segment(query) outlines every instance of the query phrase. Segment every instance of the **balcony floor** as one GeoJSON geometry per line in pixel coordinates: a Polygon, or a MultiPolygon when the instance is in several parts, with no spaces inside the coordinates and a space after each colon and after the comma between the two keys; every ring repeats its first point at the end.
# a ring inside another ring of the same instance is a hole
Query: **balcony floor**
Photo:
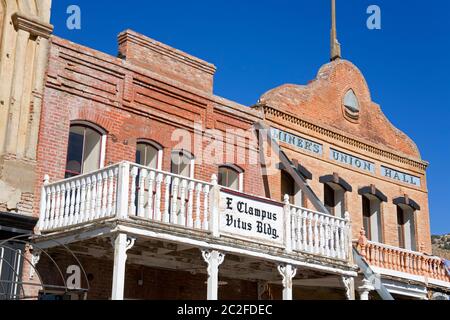
{"type": "Polygon", "coordinates": [[[134,261],[133,252],[152,256],[154,249],[159,247],[158,252],[170,251],[182,254],[178,257],[168,257],[173,262],[157,259],[153,256],[152,262],[157,266],[156,260],[165,265],[173,264],[187,267],[179,261],[189,258],[182,256],[186,253],[195,252],[199,260],[194,264],[204,266],[200,253],[200,249],[210,249],[222,251],[227,254],[247,258],[251,264],[252,258],[259,262],[263,261],[274,264],[291,264],[305,271],[312,271],[327,274],[351,276],[357,276],[357,267],[343,261],[299,252],[287,253],[281,248],[230,238],[223,235],[219,238],[215,238],[207,232],[142,219],[137,217],[120,220],[113,218],[96,221],[90,223],[54,231],[34,238],[37,247],[45,249],[64,245],[94,251],[100,242],[103,251],[102,255],[113,257],[111,238],[116,232],[123,232],[136,239],[136,244],[130,251],[130,260],[134,261]],[[174,250],[164,248],[179,248],[174,250]]]}

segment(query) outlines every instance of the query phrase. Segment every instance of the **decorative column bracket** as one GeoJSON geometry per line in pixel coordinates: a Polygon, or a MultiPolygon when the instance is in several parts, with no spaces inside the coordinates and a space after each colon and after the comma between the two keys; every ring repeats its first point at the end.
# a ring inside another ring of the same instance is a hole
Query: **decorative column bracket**
{"type": "Polygon", "coordinates": [[[296,268],[289,264],[285,265],[280,265],[278,266],[278,270],[281,275],[283,279],[282,281],[283,287],[283,300],[292,300],[293,295],[292,294],[292,286],[293,278],[296,276],[297,272],[297,268],[296,268]]]}
{"type": "MultiPolygon", "coordinates": [[[[127,252],[129,250],[134,246],[136,239],[135,237],[127,236],[126,243],[125,251],[127,252]]],[[[116,234],[116,235],[111,237],[111,244],[113,248],[115,248],[115,244],[116,240],[119,235],[120,234],[116,234]]]]}
{"type": "Polygon", "coordinates": [[[341,279],[345,289],[346,299],[349,300],[355,300],[354,287],[354,279],[355,278],[351,277],[342,276],[341,279]]]}
{"type": "Polygon", "coordinates": [[[218,300],[218,274],[219,266],[223,263],[225,258],[225,254],[215,250],[209,251],[211,250],[202,250],[202,256],[204,260],[208,265],[207,270],[208,275],[207,288],[207,300],[218,300]]]}
{"type": "Polygon", "coordinates": [[[29,280],[33,280],[36,271],[36,267],[40,259],[42,251],[39,249],[35,249],[31,244],[28,250],[31,255],[31,266],[29,274],[29,280]]]}
{"type": "Polygon", "coordinates": [[[111,239],[114,250],[114,258],[113,277],[112,294],[111,296],[112,300],[123,300],[124,296],[125,276],[125,272],[126,266],[127,256],[126,252],[132,248],[135,244],[136,238],[131,237],[124,233],[118,233],[111,238],[111,239]]]}

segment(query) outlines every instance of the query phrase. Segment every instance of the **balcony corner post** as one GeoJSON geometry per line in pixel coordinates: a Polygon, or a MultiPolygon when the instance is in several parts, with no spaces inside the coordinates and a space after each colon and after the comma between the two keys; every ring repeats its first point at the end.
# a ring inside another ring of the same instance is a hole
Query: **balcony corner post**
{"type": "Polygon", "coordinates": [[[219,225],[220,223],[219,219],[220,205],[220,187],[218,184],[218,180],[217,175],[213,174],[211,180],[212,186],[213,184],[212,189],[209,195],[210,197],[210,230],[213,237],[220,237],[219,225]]]}
{"type": "Polygon", "coordinates": [[[289,200],[289,196],[286,194],[284,197],[284,220],[285,218],[284,232],[285,240],[284,238],[285,246],[285,251],[288,253],[292,253],[292,227],[291,210],[291,206],[289,200]]]}
{"type": "Polygon", "coordinates": [[[371,291],[375,290],[375,287],[371,284],[369,280],[365,279],[362,282],[362,284],[359,288],[358,286],[358,291],[360,296],[360,300],[365,300],[365,301],[369,300],[369,295],[371,291]]]}
{"type": "Polygon", "coordinates": [[[354,263],[353,256],[353,242],[352,227],[352,223],[350,214],[348,211],[346,212],[345,213],[346,229],[348,244],[347,260],[352,264],[354,263]]]}
{"type": "Polygon", "coordinates": [[[289,264],[285,265],[280,265],[278,266],[278,270],[281,276],[282,276],[283,292],[283,300],[293,300],[293,280],[295,277],[297,273],[297,268],[289,264]]]}
{"type": "Polygon", "coordinates": [[[46,187],[49,183],[50,179],[48,174],[44,176],[43,184],[41,190],[40,209],[39,216],[40,216],[38,229],[37,232],[39,234],[45,229],[48,222],[47,219],[50,218],[46,216],[47,206],[47,202],[46,187]]]}
{"type": "Polygon", "coordinates": [[[127,256],[126,252],[134,246],[136,239],[127,235],[126,233],[117,233],[111,240],[114,249],[113,272],[111,300],[123,300],[124,296],[125,276],[127,256]]]}
{"type": "Polygon", "coordinates": [[[122,162],[119,166],[118,186],[117,203],[117,208],[116,217],[119,219],[126,219],[128,216],[129,189],[130,179],[130,166],[129,162],[122,162]]]}
{"type": "Polygon", "coordinates": [[[341,279],[343,283],[345,290],[346,299],[349,300],[355,300],[355,279],[352,277],[342,276],[341,279]]]}
{"type": "Polygon", "coordinates": [[[201,250],[202,256],[208,267],[207,268],[208,279],[207,282],[207,300],[213,301],[218,299],[218,288],[219,266],[224,262],[225,254],[221,252],[214,250],[201,250]]]}

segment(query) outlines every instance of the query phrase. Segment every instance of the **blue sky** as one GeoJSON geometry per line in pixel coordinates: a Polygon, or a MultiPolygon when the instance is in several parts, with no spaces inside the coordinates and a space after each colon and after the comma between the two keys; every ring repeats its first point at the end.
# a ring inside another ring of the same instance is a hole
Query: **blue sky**
{"type": "MultiPolygon", "coordinates": [[[[189,1],[143,0],[113,1],[105,0],[53,0],[52,22],[55,26],[55,34],[75,42],[115,55],[117,51],[116,37],[119,32],[129,28],[215,64],[218,68],[215,80],[215,94],[247,105],[253,105],[265,91],[285,83],[304,84],[314,78],[320,66],[329,61],[330,0],[203,0],[189,1]],[[82,16],[81,30],[70,30],[66,28],[67,8],[71,4],[80,5],[82,16]]],[[[337,0],[338,20],[338,34],[342,47],[343,57],[355,63],[364,74],[371,90],[373,100],[379,104],[392,123],[407,134],[417,143],[423,158],[431,163],[428,172],[428,182],[430,197],[431,226],[433,233],[450,233],[449,185],[450,179],[449,163],[450,155],[450,0],[370,0],[337,0]],[[381,8],[382,30],[370,30],[366,28],[367,7],[374,4],[381,8]]]]}

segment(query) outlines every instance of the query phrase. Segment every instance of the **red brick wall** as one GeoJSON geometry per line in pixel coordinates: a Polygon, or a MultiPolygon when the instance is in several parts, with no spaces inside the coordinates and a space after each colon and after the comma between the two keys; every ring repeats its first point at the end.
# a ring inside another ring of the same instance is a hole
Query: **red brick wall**
{"type": "MultiPolygon", "coordinates": [[[[38,148],[38,177],[41,182],[45,173],[49,174],[52,181],[62,179],[64,175],[70,121],[81,120],[91,122],[103,128],[107,132],[106,165],[125,160],[134,161],[136,140],[142,138],[153,140],[164,146],[163,170],[170,171],[170,152],[178,142],[170,139],[175,129],[182,129],[192,131],[194,122],[201,122],[205,129],[215,129],[223,133],[228,129],[249,129],[255,121],[262,120],[262,112],[256,108],[248,108],[215,96],[211,93],[212,75],[202,70],[209,65],[204,63],[200,75],[176,59],[167,65],[165,55],[144,57],[150,49],[136,40],[136,37],[180,56],[185,55],[132,32],[122,33],[120,52],[127,57],[125,61],[70,42],[56,37],[52,37],[38,148]]],[[[364,79],[357,69],[347,62],[343,61],[329,64],[322,68],[317,79],[307,89],[290,86],[274,90],[264,96],[261,101],[289,115],[294,116],[320,126],[316,131],[312,125],[302,125],[283,115],[266,114],[266,120],[271,124],[323,143],[324,151],[323,157],[315,157],[285,146],[289,155],[313,173],[312,187],[319,196],[323,198],[323,186],[319,182],[320,176],[337,173],[353,186],[353,193],[347,194],[347,203],[353,222],[354,238],[362,226],[362,209],[361,198],[357,192],[359,188],[373,184],[388,197],[388,202],[383,205],[384,233],[386,243],[397,246],[396,213],[392,200],[406,194],[422,206],[417,214],[418,243],[424,243],[426,251],[431,252],[428,204],[425,170],[426,165],[421,160],[414,143],[390,124],[376,105],[371,102],[370,94],[364,79]],[[366,159],[422,177],[422,188],[416,188],[338,165],[327,160],[330,145],[366,159]],[[342,96],[348,88],[353,88],[361,103],[361,116],[358,123],[348,122],[342,114],[342,96]],[[346,140],[328,131],[354,140],[346,140]]],[[[244,192],[262,196],[266,195],[259,165],[239,165],[245,170],[244,192]]],[[[218,164],[195,166],[195,178],[209,181],[212,174],[216,174],[218,164]]],[[[279,173],[268,178],[270,196],[277,200],[281,199],[279,173]]],[[[238,146],[234,161],[248,158],[250,153],[255,156],[256,149],[254,145],[238,146]]],[[[40,189],[40,183],[36,186],[35,211],[37,215],[40,189]]],[[[194,138],[189,145],[196,144],[194,138]]]]}

